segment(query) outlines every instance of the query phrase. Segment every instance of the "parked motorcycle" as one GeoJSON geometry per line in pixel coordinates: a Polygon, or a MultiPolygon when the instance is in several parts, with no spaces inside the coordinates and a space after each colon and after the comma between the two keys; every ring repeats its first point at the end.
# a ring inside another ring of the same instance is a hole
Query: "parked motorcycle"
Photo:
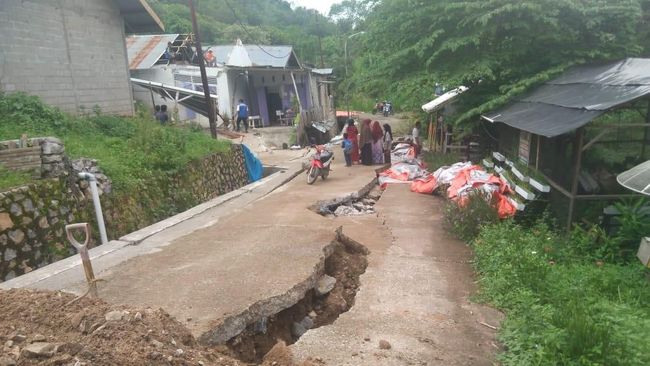
{"type": "Polygon", "coordinates": [[[383,113],[384,117],[388,117],[391,113],[392,115],[392,104],[389,102],[385,102],[383,108],[383,113]]]}
{"type": "Polygon", "coordinates": [[[321,145],[312,145],[312,147],[316,149],[316,153],[311,156],[310,165],[309,169],[307,171],[307,183],[311,185],[316,181],[319,176],[324,180],[327,178],[330,172],[330,166],[334,159],[334,155],[333,152],[328,150],[325,146],[321,145]]]}

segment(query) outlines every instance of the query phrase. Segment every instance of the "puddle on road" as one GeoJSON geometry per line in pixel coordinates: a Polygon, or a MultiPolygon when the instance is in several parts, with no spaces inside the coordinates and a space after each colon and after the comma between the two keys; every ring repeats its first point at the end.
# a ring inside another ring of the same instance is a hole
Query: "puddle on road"
{"type": "Polygon", "coordinates": [[[315,288],[308,291],[304,297],[296,304],[272,316],[261,319],[250,325],[240,334],[229,340],[226,344],[230,355],[248,363],[261,363],[263,358],[279,341],[283,341],[288,345],[295,343],[299,338],[309,330],[333,323],[342,313],[346,312],[354,305],[356,293],[359,289],[359,277],[366,271],[368,250],[364,246],[342,234],[339,229],[332,254],[325,261],[324,273],[315,288]]]}

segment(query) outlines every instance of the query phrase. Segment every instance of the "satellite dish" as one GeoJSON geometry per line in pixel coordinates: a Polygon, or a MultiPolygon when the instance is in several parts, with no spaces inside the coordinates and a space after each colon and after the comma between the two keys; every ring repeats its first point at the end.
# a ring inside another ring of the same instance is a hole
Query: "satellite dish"
{"type": "Polygon", "coordinates": [[[628,170],[618,175],[617,180],[622,186],[633,191],[650,196],[650,160],[647,161],[628,170]]]}

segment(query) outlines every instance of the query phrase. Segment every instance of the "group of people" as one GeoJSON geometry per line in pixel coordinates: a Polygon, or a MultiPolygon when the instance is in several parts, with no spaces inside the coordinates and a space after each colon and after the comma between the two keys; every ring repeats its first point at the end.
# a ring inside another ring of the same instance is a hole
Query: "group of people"
{"type": "MultiPolygon", "coordinates": [[[[181,45],[177,47],[172,44],[172,42],[168,42],[166,49],[161,59],[167,60],[171,63],[178,62],[182,63],[185,62],[191,64],[199,64],[198,54],[195,48],[193,48],[190,40],[186,38],[181,45]]],[[[208,49],[203,56],[206,67],[217,67],[217,61],[216,56],[212,50],[208,49]]]]}
{"type": "Polygon", "coordinates": [[[167,110],[167,105],[162,104],[164,105],[155,105],[154,110],[154,117],[157,121],[163,125],[167,124],[169,121],[169,116],[167,110]]]}
{"type": "Polygon", "coordinates": [[[372,121],[369,119],[364,119],[361,123],[360,130],[357,128],[353,119],[349,119],[347,124],[344,128],[342,145],[347,166],[358,163],[365,165],[381,164],[390,163],[390,155],[392,147],[393,137],[391,126],[385,123],[382,128],[378,121],[372,121]]]}

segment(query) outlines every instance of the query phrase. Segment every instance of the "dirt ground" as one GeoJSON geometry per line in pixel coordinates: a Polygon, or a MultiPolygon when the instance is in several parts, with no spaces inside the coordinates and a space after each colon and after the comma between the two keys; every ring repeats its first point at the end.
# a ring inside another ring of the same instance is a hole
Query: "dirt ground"
{"type": "MultiPolygon", "coordinates": [[[[85,297],[77,301],[75,296],[66,293],[40,290],[14,289],[0,292],[0,365],[68,365],[72,366],[93,365],[196,365],[239,366],[245,364],[224,354],[217,348],[204,347],[197,342],[188,329],[162,309],[140,308],[111,305],[101,300],[85,297]],[[29,351],[35,347],[46,349],[41,356],[29,351]],[[120,320],[106,320],[112,316],[120,320]]],[[[294,366],[291,355],[285,345],[280,342],[269,355],[263,366],[294,366]]],[[[315,364],[308,360],[301,365],[307,366],[315,364]]]]}
{"type": "Polygon", "coordinates": [[[11,364],[8,359],[14,360],[17,365],[116,365],[120,364],[147,365],[241,365],[238,361],[199,345],[186,327],[161,309],[139,308],[111,305],[103,301],[86,297],[70,304],[76,297],[72,295],[60,292],[15,289],[0,292],[0,339],[3,345],[0,365],[11,364]],[[51,356],[29,354],[29,346],[44,342],[53,344],[56,350],[51,356]],[[107,320],[107,314],[122,318],[119,320],[107,320]]]}

